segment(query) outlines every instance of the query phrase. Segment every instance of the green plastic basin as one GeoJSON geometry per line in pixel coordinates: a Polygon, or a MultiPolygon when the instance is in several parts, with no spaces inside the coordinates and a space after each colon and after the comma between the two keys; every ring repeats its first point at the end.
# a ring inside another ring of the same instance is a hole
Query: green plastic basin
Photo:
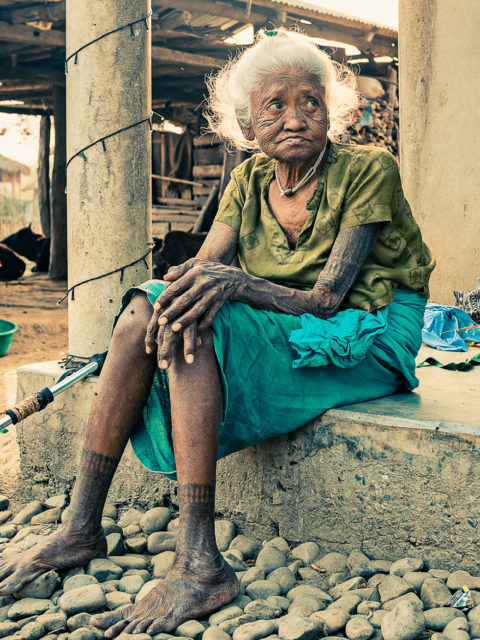
{"type": "Polygon", "coordinates": [[[18,329],[17,325],[11,321],[5,320],[0,318],[0,356],[5,355],[8,351],[12,342],[13,336],[18,329]]]}

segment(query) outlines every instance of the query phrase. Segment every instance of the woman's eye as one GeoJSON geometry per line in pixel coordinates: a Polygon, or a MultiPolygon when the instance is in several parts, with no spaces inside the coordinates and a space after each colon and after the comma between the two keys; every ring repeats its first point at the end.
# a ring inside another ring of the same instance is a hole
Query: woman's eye
{"type": "Polygon", "coordinates": [[[312,98],[311,98],[307,100],[307,105],[312,106],[316,106],[318,105],[318,101],[316,99],[312,98]]]}
{"type": "Polygon", "coordinates": [[[274,102],[269,105],[269,107],[270,109],[277,110],[281,109],[281,105],[282,106],[280,102],[274,102]]]}

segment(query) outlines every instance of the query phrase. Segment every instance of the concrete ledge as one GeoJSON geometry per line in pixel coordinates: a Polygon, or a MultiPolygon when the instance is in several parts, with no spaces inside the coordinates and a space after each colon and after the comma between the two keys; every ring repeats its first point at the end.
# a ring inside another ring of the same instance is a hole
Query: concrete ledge
{"type": "MultiPolygon", "coordinates": [[[[406,394],[333,410],[294,433],[250,448],[221,461],[218,466],[217,512],[221,515],[234,518],[241,530],[265,536],[282,535],[290,541],[315,540],[326,550],[349,551],[360,547],[371,557],[396,559],[410,554],[422,556],[431,566],[478,571],[480,564],[477,539],[480,526],[480,401],[477,380],[469,374],[456,374],[456,383],[464,389],[470,385],[471,398],[457,395],[457,406],[448,403],[449,414],[434,402],[455,393],[444,371],[425,370],[425,376],[445,380],[449,388],[426,397],[415,394],[406,394]],[[464,421],[456,422],[453,418],[463,412],[464,421]]],[[[40,498],[72,487],[89,409],[96,382],[90,378],[59,397],[50,408],[19,425],[18,436],[21,451],[22,489],[27,496],[40,498]]],[[[148,505],[176,503],[176,485],[162,476],[145,471],[128,447],[108,498],[116,503],[148,505]]],[[[52,382],[61,374],[55,362],[19,368],[19,396],[23,396],[52,382]]],[[[435,384],[426,380],[423,387],[435,391],[435,384]]]]}

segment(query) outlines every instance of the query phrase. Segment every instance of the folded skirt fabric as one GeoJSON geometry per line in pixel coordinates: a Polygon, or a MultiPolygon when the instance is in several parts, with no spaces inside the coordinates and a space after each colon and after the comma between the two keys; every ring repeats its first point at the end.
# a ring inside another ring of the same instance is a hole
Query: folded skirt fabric
{"type": "MultiPolygon", "coordinates": [[[[227,302],[216,316],[212,328],[215,350],[223,389],[224,411],[219,437],[217,457],[222,457],[273,437],[294,431],[332,407],[365,401],[392,394],[401,389],[413,390],[419,384],[415,374],[415,359],[421,344],[425,298],[413,292],[396,290],[394,299],[386,308],[386,329],[375,337],[364,358],[351,368],[341,368],[334,365],[292,367],[298,355],[290,342],[291,333],[302,328],[301,317],[259,310],[238,302],[227,302]]],[[[176,473],[171,431],[171,420],[167,371],[157,369],[151,391],[144,408],[143,415],[131,438],[132,446],[138,458],[149,469],[175,479],[176,473]]],[[[163,290],[164,282],[153,280],[128,290],[123,297],[120,313],[137,292],[145,292],[152,305],[163,290]]]]}

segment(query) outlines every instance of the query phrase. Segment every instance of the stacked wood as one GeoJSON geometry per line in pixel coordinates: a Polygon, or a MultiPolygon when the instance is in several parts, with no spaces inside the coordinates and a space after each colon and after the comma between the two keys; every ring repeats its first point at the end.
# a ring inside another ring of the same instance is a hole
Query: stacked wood
{"type": "Polygon", "coordinates": [[[219,138],[212,134],[195,136],[193,140],[194,147],[193,156],[194,160],[193,175],[194,180],[200,183],[192,188],[195,201],[202,206],[205,204],[213,188],[217,185],[222,175],[223,159],[223,152],[224,146],[219,138]]]}
{"type": "Polygon", "coordinates": [[[353,144],[382,147],[391,152],[394,156],[398,157],[398,145],[399,113],[398,108],[391,106],[387,99],[379,99],[375,100],[369,100],[372,110],[372,124],[361,127],[358,122],[353,126],[349,128],[342,138],[341,142],[353,144]]]}

